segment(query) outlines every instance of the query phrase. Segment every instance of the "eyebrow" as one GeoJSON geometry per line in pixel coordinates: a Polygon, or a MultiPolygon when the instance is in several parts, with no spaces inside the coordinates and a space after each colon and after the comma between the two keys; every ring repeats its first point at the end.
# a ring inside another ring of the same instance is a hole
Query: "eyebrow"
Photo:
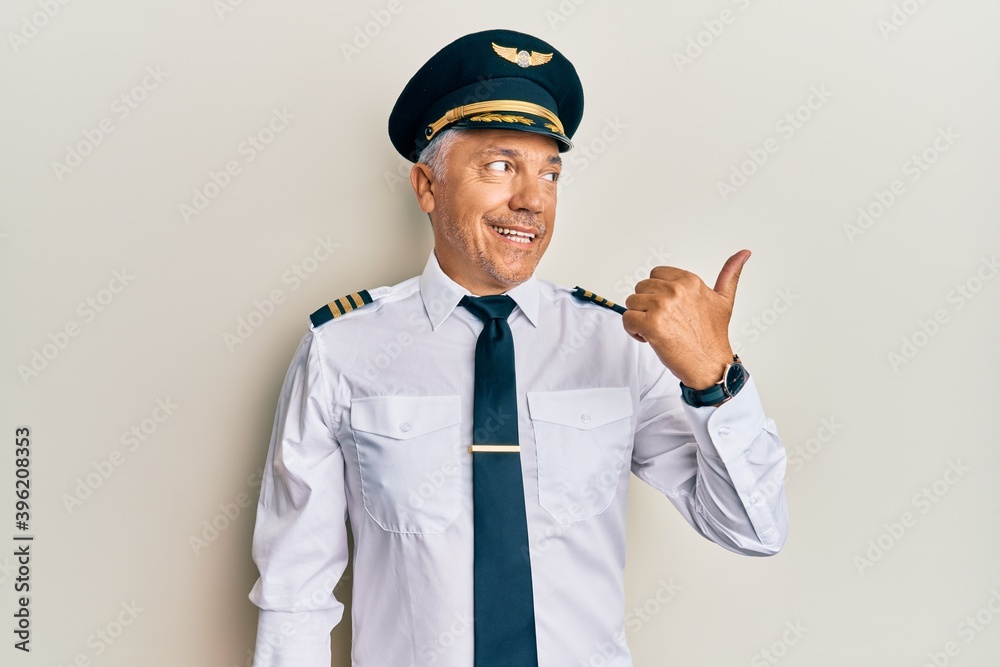
{"type": "MultiPolygon", "coordinates": [[[[514,159],[523,157],[522,153],[516,149],[506,148],[494,145],[491,145],[478,152],[479,155],[491,156],[489,155],[506,157],[514,159]]],[[[550,155],[547,160],[549,164],[562,165],[563,163],[562,158],[558,155],[550,155]]]]}

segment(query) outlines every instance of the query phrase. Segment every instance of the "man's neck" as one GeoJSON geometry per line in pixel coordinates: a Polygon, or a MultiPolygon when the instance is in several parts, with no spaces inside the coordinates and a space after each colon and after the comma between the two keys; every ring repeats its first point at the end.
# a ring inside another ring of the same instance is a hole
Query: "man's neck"
{"type": "Polygon", "coordinates": [[[434,254],[441,269],[452,281],[471,292],[473,296],[481,296],[503,294],[521,283],[511,284],[500,283],[494,280],[490,282],[472,280],[467,276],[463,275],[445,262],[443,262],[437,252],[437,248],[435,246],[434,254]]]}

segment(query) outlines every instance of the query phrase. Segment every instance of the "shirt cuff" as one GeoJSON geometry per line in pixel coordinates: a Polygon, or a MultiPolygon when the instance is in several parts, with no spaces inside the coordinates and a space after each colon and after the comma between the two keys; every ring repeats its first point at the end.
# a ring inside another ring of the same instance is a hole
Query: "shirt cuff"
{"type": "Polygon", "coordinates": [[[342,616],[343,608],[293,612],[260,609],[259,613],[253,667],[328,667],[331,662],[330,633],[342,616]]]}
{"type": "Polygon", "coordinates": [[[697,441],[705,454],[712,455],[726,462],[743,453],[748,445],[757,435],[763,427],[766,417],[752,376],[748,376],[744,385],[736,395],[718,406],[693,407],[682,400],[685,412],[697,441]]]}

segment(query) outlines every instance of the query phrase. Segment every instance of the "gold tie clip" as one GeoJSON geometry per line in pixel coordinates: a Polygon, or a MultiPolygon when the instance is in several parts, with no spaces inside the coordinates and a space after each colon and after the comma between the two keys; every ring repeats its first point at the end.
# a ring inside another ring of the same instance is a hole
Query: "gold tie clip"
{"type": "Polygon", "coordinates": [[[471,444],[468,449],[470,453],[479,452],[500,452],[517,453],[521,450],[519,445],[506,445],[484,444],[471,444]]]}

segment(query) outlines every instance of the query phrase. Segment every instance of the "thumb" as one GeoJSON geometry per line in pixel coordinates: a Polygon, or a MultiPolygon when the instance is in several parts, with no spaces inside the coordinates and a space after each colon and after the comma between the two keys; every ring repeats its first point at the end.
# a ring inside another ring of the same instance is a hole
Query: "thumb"
{"type": "Polygon", "coordinates": [[[727,260],[719,274],[713,290],[725,298],[731,303],[734,302],[736,290],[743,267],[751,254],[750,250],[744,249],[733,255],[727,260]]]}

